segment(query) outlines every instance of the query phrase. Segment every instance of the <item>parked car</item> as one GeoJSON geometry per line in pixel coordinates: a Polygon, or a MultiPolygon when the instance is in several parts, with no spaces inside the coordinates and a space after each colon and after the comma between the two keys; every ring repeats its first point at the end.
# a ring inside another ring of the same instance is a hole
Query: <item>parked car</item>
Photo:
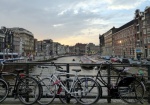
{"type": "Polygon", "coordinates": [[[118,62],[119,59],[116,57],[114,57],[110,59],[112,63],[113,62],[118,62]]]}
{"type": "Polygon", "coordinates": [[[129,64],[141,64],[141,62],[137,60],[133,60],[130,58],[123,58],[122,61],[122,63],[129,64]]]}
{"type": "Polygon", "coordinates": [[[105,59],[106,60],[110,60],[110,56],[105,56],[104,60],[105,59]]]}
{"type": "Polygon", "coordinates": [[[123,58],[118,58],[118,62],[121,63],[123,58]]]}
{"type": "Polygon", "coordinates": [[[141,60],[141,63],[144,64],[150,64],[150,61],[146,60],[148,59],[145,59],[141,60]]]}
{"type": "Polygon", "coordinates": [[[106,56],[101,56],[102,59],[106,58],[104,57],[106,56]]]}

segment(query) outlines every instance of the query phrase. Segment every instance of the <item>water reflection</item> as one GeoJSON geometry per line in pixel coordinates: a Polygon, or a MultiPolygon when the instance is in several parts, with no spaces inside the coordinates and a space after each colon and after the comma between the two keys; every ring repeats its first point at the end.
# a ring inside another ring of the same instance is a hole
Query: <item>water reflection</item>
{"type": "MultiPolygon", "coordinates": [[[[70,57],[63,57],[53,61],[53,62],[58,63],[80,63],[80,56],[72,56],[70,57]]],[[[82,69],[80,70],[82,71],[77,74],[84,75],[96,75],[97,73],[97,71],[93,69],[94,70],[87,70],[83,68],[80,67],[82,66],[70,66],[70,72],[73,73],[75,72],[71,70],[74,69],[82,69]]],[[[55,67],[53,66],[49,66],[49,68],[47,69],[43,69],[43,73],[44,75],[48,75],[49,73],[53,73],[55,71],[55,67]]],[[[32,73],[36,74],[40,74],[40,73],[42,69],[37,67],[35,67],[32,72],[32,73]]],[[[62,66],[65,71],[66,69],[66,67],[64,66],[62,66]]]]}

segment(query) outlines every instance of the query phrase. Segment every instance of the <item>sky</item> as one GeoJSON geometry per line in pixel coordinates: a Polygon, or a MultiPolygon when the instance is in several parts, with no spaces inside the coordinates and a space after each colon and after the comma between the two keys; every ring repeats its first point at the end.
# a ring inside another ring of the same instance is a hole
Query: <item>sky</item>
{"type": "Polygon", "coordinates": [[[0,0],[0,26],[4,26],[8,28],[18,27],[26,29],[33,33],[34,37],[35,38],[39,40],[47,39],[51,39],[55,42],[58,42],[65,45],[74,45],[77,43],[82,43],[86,44],[89,43],[93,43],[97,45],[99,44],[99,33],[100,35],[106,32],[113,27],[113,26],[117,28],[134,19],[134,14],[136,9],[141,9],[139,10],[143,12],[145,10],[146,6],[150,6],[150,0],[0,0]]]}

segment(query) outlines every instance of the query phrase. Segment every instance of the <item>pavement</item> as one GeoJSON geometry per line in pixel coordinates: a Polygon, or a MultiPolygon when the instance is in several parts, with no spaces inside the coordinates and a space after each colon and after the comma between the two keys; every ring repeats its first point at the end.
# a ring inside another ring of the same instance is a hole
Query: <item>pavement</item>
{"type": "MultiPolygon", "coordinates": [[[[127,105],[127,103],[124,103],[122,100],[118,99],[113,99],[112,98],[111,103],[107,103],[107,100],[105,99],[101,99],[96,103],[92,105],[127,105]]],[[[4,102],[0,103],[0,105],[25,105],[23,104],[17,99],[10,98],[6,98],[6,100],[4,102]]],[[[59,101],[57,100],[59,99],[55,99],[50,105],[65,105],[59,101]]],[[[129,104],[132,105],[150,105],[150,103],[146,102],[148,101],[146,100],[141,101],[143,102],[143,104],[139,103],[135,104],[129,104]]],[[[74,105],[72,104],[74,103],[71,103],[69,104],[66,105],[74,105]]],[[[33,104],[36,105],[40,105],[37,103],[33,104]]],[[[74,104],[75,105],[82,105],[80,104],[74,104]]]]}

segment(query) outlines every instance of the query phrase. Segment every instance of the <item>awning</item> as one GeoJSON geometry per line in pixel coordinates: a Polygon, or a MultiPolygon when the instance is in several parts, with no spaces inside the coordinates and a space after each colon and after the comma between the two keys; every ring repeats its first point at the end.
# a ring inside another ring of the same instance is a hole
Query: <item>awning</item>
{"type": "Polygon", "coordinates": [[[142,53],[142,50],[140,49],[136,49],[137,54],[138,53],[142,53]]]}

